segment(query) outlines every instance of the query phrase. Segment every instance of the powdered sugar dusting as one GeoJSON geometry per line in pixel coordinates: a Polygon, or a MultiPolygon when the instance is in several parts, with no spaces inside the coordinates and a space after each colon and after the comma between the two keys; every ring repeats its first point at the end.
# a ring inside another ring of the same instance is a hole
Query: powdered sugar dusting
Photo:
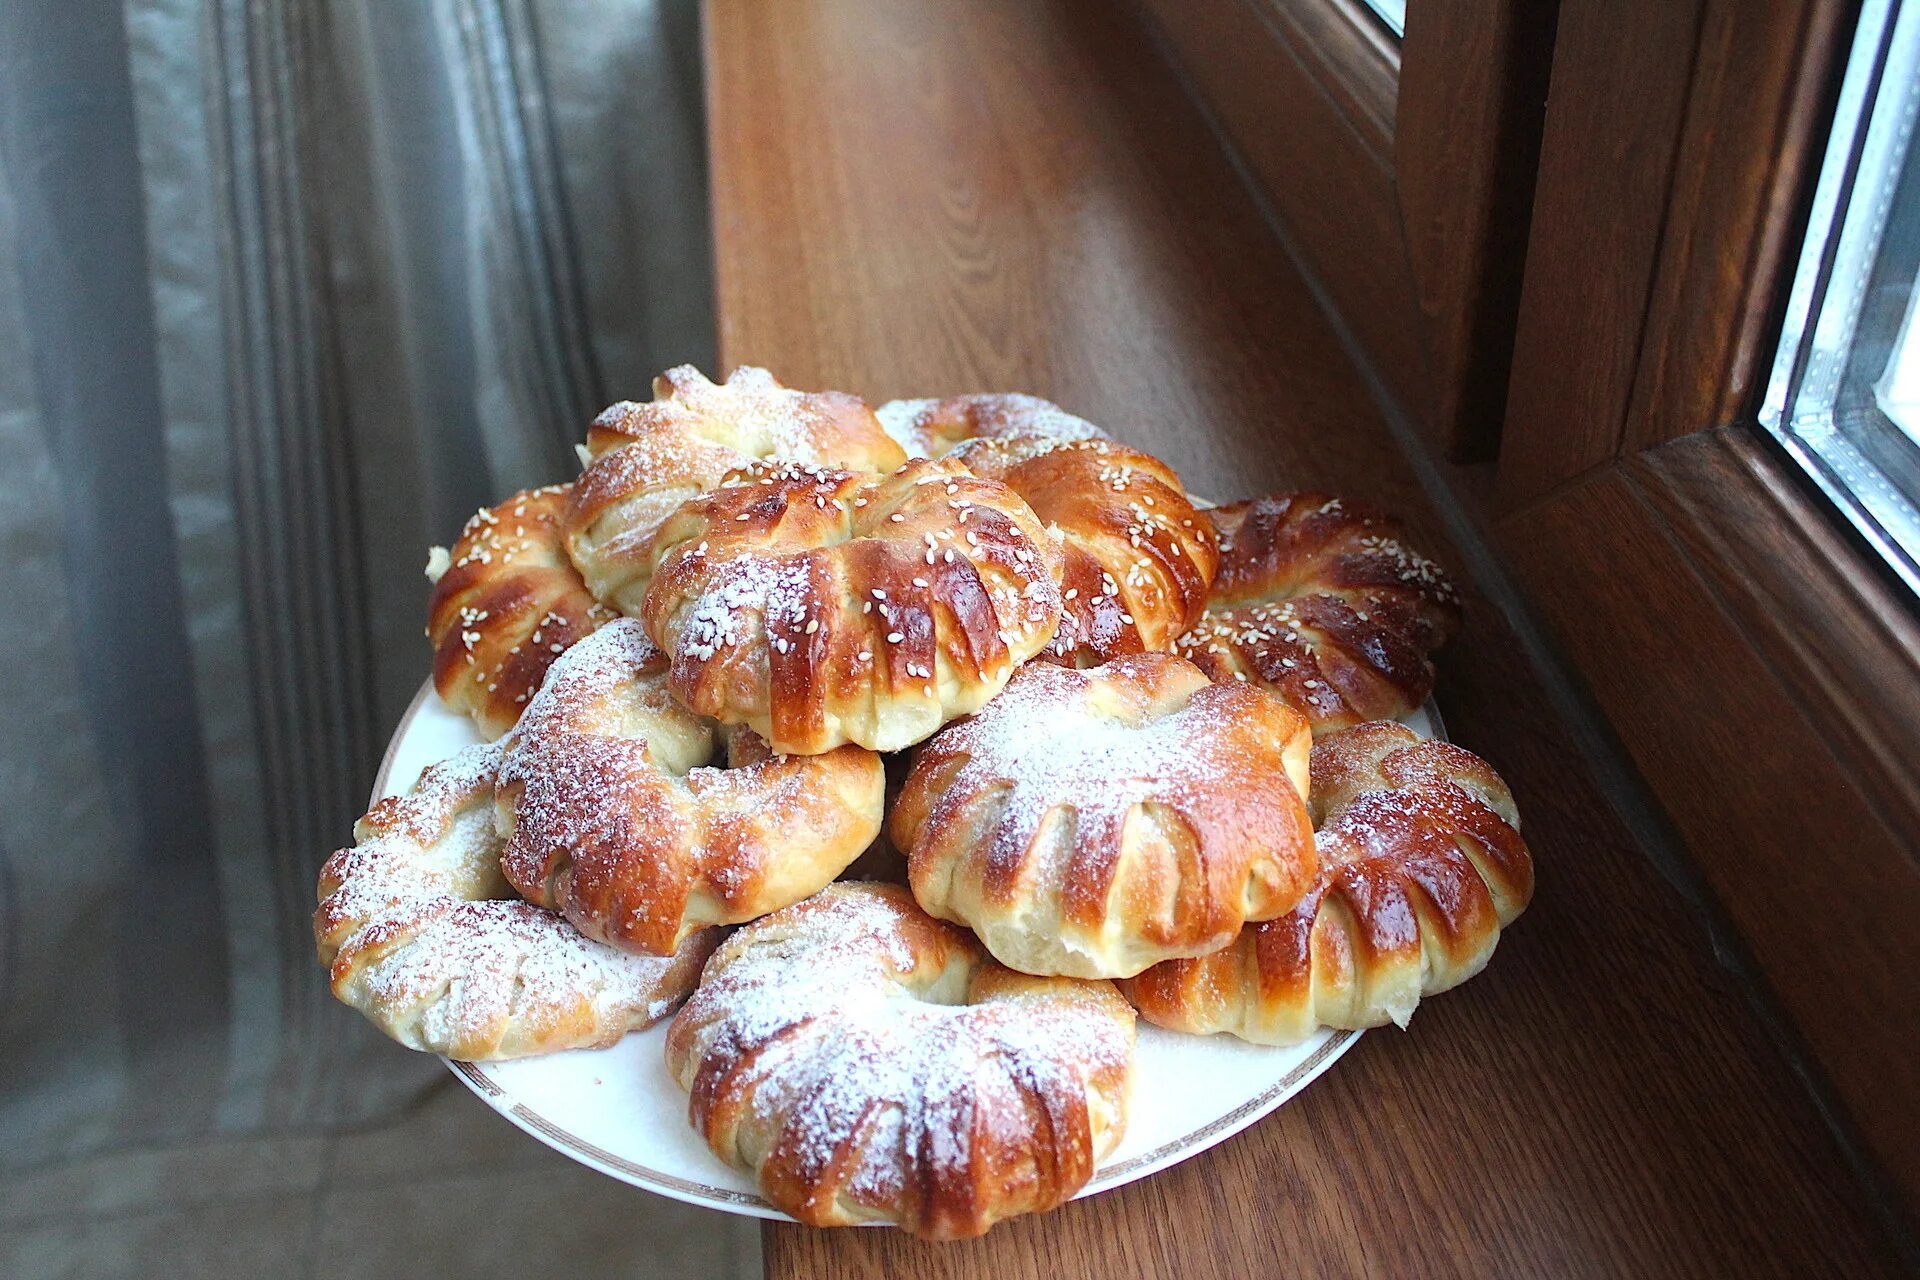
{"type": "Polygon", "coordinates": [[[761,1171],[763,1186],[778,1205],[811,1221],[890,1218],[918,1231],[979,1230],[1003,1213],[1046,1207],[1079,1189],[1101,1153],[1117,1142],[1133,1039],[1131,1017],[1107,984],[1008,978],[960,931],[927,919],[898,888],[855,883],[835,885],[807,902],[751,925],[719,952],[699,993],[675,1022],[669,1051],[677,1076],[695,1091],[696,1126],[707,1130],[722,1156],[761,1171]],[[927,1204],[929,1186],[973,1189],[972,1169],[996,1166],[1014,1152],[1063,1176],[1032,1205],[996,1202],[1022,1189],[980,1185],[983,1203],[927,1204]],[[703,1102],[721,1090],[742,1102],[739,1117],[701,1117],[703,1102]]]}
{"type": "Polygon", "coordinates": [[[1064,441],[1108,438],[1107,433],[1093,423],[1069,413],[1050,402],[1030,394],[965,394],[945,399],[917,399],[889,401],[874,411],[886,432],[912,456],[941,457],[965,440],[1038,437],[1064,441]]]}
{"type": "Polygon", "coordinates": [[[678,957],[639,957],[591,942],[554,914],[513,899],[498,869],[499,841],[493,830],[493,780],[501,749],[492,745],[471,748],[428,771],[410,795],[381,802],[357,827],[358,844],[335,854],[322,870],[315,928],[322,960],[331,966],[334,992],[408,1047],[466,1058],[503,1058],[609,1042],[660,1017],[690,987],[710,938],[696,939],[678,957]]]}

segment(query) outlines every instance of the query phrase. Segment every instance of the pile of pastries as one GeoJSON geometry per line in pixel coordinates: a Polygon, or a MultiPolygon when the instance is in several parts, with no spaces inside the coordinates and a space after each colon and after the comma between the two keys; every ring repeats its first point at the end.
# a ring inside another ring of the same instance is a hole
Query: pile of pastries
{"type": "Polygon", "coordinates": [[[608,1044],[675,1011],[666,1052],[697,1132],[783,1211],[817,1226],[884,1221],[934,1239],[977,1235],[1005,1216],[1053,1207],[1079,1191],[1125,1130],[1136,1017],[1170,1030],[1285,1045],[1330,1027],[1405,1025],[1419,1000],[1476,974],[1532,892],[1532,866],[1508,789],[1481,759],[1397,724],[1431,693],[1433,652],[1459,625],[1455,588],[1388,517],[1336,497],[1294,492],[1209,509],[1167,464],[1041,399],[997,394],[869,405],[851,394],[799,392],[750,367],[717,385],[686,367],[657,378],[652,402],[617,404],[594,421],[573,483],[521,493],[478,515],[429,563],[435,689],[488,740],[426,771],[410,793],[378,802],[321,870],[315,935],[335,993],[405,1045],[462,1059],[498,1059],[608,1044]]]}

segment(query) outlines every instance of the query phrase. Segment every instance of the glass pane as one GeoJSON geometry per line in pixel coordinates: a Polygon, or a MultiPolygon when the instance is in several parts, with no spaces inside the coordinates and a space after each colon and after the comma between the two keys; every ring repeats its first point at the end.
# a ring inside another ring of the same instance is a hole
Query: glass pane
{"type": "Polygon", "coordinates": [[[1364,0],[1367,5],[1396,36],[1404,36],[1407,0],[1364,0]]]}
{"type": "Polygon", "coordinates": [[[1920,149],[1910,146],[1920,98],[1920,0],[1867,0],[1848,63],[1761,420],[1910,584],[1920,591],[1920,321],[1914,317],[1920,272],[1920,149]]]}

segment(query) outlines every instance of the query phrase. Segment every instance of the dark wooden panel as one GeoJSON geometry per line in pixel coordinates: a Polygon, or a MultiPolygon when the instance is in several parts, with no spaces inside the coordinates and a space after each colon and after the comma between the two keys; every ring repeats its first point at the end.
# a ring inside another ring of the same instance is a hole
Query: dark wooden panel
{"type": "Polygon", "coordinates": [[[1623,447],[1629,453],[1702,429],[1752,419],[1771,362],[1772,348],[1830,116],[1833,79],[1852,31],[1852,4],[1841,0],[1717,0],[1708,4],[1660,253],[1623,447]]]}
{"type": "Polygon", "coordinates": [[[1920,625],[1896,593],[1863,566],[1819,512],[1741,430],[1692,435],[1600,472],[1502,523],[1507,553],[1618,736],[1673,819],[1815,1058],[1825,1069],[1871,1149],[1913,1203],[1920,1204],[1920,1012],[1911,998],[1920,902],[1920,625]]]}
{"type": "Polygon", "coordinates": [[[1613,458],[1620,447],[1643,335],[1705,0],[1644,0],[1625,7],[1607,0],[1561,0],[1548,112],[1544,128],[1500,460],[1501,491],[1516,505],[1613,458]]]}
{"type": "MultiPolygon", "coordinates": [[[[1431,426],[1436,403],[1423,320],[1396,193],[1391,132],[1371,111],[1355,116],[1326,85],[1359,76],[1349,59],[1330,71],[1326,38],[1312,39],[1312,25],[1293,10],[1329,17],[1327,6],[1314,0],[1143,0],[1163,40],[1219,122],[1349,325],[1368,350],[1380,375],[1413,416],[1431,426]]],[[[1370,63],[1379,82],[1365,98],[1393,103],[1397,68],[1378,58],[1370,63]]],[[[1332,20],[1348,21],[1335,9],[1332,20]]]]}
{"type": "Polygon", "coordinates": [[[1520,295],[1556,12],[1550,2],[1410,5],[1394,137],[1395,174],[1409,256],[1414,271],[1434,385],[1433,413],[1439,441],[1454,461],[1486,461],[1495,455],[1505,411],[1514,326],[1520,295]]]}
{"type": "MultiPolygon", "coordinates": [[[[712,151],[724,360],[765,362],[789,378],[881,395],[1003,388],[1048,394],[1173,460],[1199,492],[1229,497],[1290,483],[1325,484],[1393,506],[1444,556],[1443,528],[1300,278],[1272,244],[1257,210],[1151,47],[1124,13],[1096,4],[714,0],[708,5],[712,151]]],[[[1470,591],[1468,631],[1443,661],[1442,701],[1458,738],[1493,759],[1514,786],[1540,858],[1541,892],[1486,975],[1423,1008],[1410,1033],[1373,1033],[1321,1083],[1223,1148],[1147,1181],[953,1247],[923,1245],[892,1231],[766,1231],[771,1276],[1229,1276],[1280,1270],[1305,1274],[1708,1274],[1740,1271],[1762,1257],[1784,1272],[1877,1274],[1896,1268],[1829,1133],[1682,898],[1650,867],[1600,796],[1498,611],[1470,591]]]]}

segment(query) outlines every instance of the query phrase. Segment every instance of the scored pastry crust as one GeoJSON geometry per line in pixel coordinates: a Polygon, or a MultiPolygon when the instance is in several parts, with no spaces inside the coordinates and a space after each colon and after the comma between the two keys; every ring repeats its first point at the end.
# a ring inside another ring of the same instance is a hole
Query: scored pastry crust
{"type": "Polygon", "coordinates": [[[336,996],[409,1048],[467,1060],[497,1060],[607,1044],[662,1017],[691,989],[721,933],[716,929],[690,935],[670,957],[635,957],[589,940],[558,915],[514,898],[499,869],[500,841],[494,830],[494,780],[502,749],[492,743],[471,748],[427,770],[408,794],[379,801],[355,826],[355,846],[334,852],[320,871],[314,927],[317,950],[336,996]]]}
{"type": "Polygon", "coordinates": [[[632,951],[667,955],[704,926],[748,921],[808,896],[831,882],[880,832],[886,783],[878,755],[853,745],[815,756],[773,755],[747,730],[731,735],[728,768],[707,767],[716,747],[711,725],[672,703],[667,692],[666,662],[635,620],[621,618],[564,654],[506,744],[497,791],[498,829],[506,836],[500,864],[508,881],[530,901],[557,910],[589,937],[632,951]]]}
{"type": "Polygon", "coordinates": [[[1220,565],[1205,612],[1175,647],[1218,681],[1252,681],[1272,690],[1305,714],[1316,733],[1369,720],[1401,717],[1426,701],[1435,680],[1430,654],[1459,627],[1458,593],[1443,570],[1407,545],[1398,523],[1361,504],[1316,493],[1293,493],[1233,504],[1209,511],[1220,532],[1220,565]]]}
{"type": "Polygon", "coordinates": [[[980,475],[999,480],[1021,496],[1063,544],[1062,621],[1044,656],[1072,665],[1091,666],[1128,653],[1171,651],[1176,639],[1200,617],[1218,567],[1217,537],[1206,515],[1193,507],[1172,467],[1139,450],[1099,439],[1064,440],[1029,436],[968,441],[948,454],[980,475]]]}
{"type": "Polygon", "coordinates": [[[587,467],[576,485],[569,523],[571,554],[596,597],[623,613],[638,617],[652,570],[659,561],[651,543],[662,522],[686,502],[717,487],[728,473],[756,462],[789,463],[866,472],[891,472],[907,460],[863,400],[841,392],[803,392],[785,387],[765,369],[742,365],[722,384],[715,385],[691,366],[678,366],[654,379],[655,399],[648,403],[622,402],[609,407],[593,423],[586,446],[587,467]]]}
{"type": "Polygon", "coordinates": [[[1124,1131],[1134,1035],[1134,1016],[1109,984],[1021,975],[992,962],[967,932],[927,917],[898,886],[844,882],[736,932],[712,958],[698,991],[668,1030],[668,1068],[689,1094],[692,1125],[722,1160],[754,1174],[769,1203],[803,1222],[820,1227],[890,1221],[918,1236],[940,1239],[980,1235],[1005,1216],[1051,1209],[1079,1191],[1124,1131]]]}
{"type": "Polygon", "coordinates": [[[1455,745],[1426,739],[1393,722],[1374,722],[1331,733],[1315,741],[1312,759],[1312,802],[1322,871],[1312,890],[1285,916],[1247,927],[1229,947],[1204,957],[1162,963],[1119,985],[1146,1020],[1173,1030],[1201,1034],[1224,1032],[1263,1044],[1295,1044],[1322,1026],[1357,1028],[1408,1023],[1421,996],[1445,991],[1481,972],[1503,930],[1524,910],[1533,892],[1533,865],[1508,788],[1484,761],[1455,745]]]}
{"type": "Polygon", "coordinates": [[[1026,504],[1003,485],[975,476],[955,461],[915,460],[886,477],[785,465],[749,467],[671,516],[654,539],[661,559],[643,610],[649,634],[672,659],[671,688],[683,705],[723,722],[750,726],[777,750],[814,753],[848,742],[883,751],[903,748],[983,704],[1050,639],[1059,620],[1061,553],[1026,504]]]}
{"type": "Polygon", "coordinates": [[[1171,650],[1174,640],[1200,617],[1219,563],[1212,524],[1194,508],[1173,468],[1149,454],[1114,442],[1102,429],[1044,400],[1028,395],[976,394],[939,399],[892,401],[876,411],[884,427],[910,454],[958,458],[978,474],[1002,481],[1021,496],[1063,542],[1066,554],[1062,586],[1064,618],[1045,656],[1075,666],[1091,666],[1126,653],[1171,650]]]}
{"type": "Polygon", "coordinates": [[[1317,869],[1305,802],[1309,732],[1300,715],[1262,689],[1212,683],[1193,665],[1172,655],[1140,653],[1087,671],[1031,663],[981,712],[922,746],[888,823],[893,844],[907,851],[912,892],[930,914],[972,927],[996,958],[1025,973],[1124,977],[1168,958],[1205,954],[1229,943],[1247,922],[1285,913],[1311,884],[1317,869]]]}
{"type": "Polygon", "coordinates": [[[1037,396],[1013,393],[978,393],[942,398],[895,400],[881,405],[875,412],[883,428],[910,456],[939,458],[968,440],[1036,437],[1061,441],[1111,439],[1103,429],[1037,396]]]}
{"type": "Polygon", "coordinates": [[[524,491],[470,518],[450,554],[436,550],[428,571],[433,578],[427,635],[434,648],[433,681],[442,700],[454,710],[468,714],[484,738],[495,739],[512,727],[557,654],[616,615],[596,602],[567,553],[564,519],[571,502],[571,486],[560,485],[524,491]]]}

